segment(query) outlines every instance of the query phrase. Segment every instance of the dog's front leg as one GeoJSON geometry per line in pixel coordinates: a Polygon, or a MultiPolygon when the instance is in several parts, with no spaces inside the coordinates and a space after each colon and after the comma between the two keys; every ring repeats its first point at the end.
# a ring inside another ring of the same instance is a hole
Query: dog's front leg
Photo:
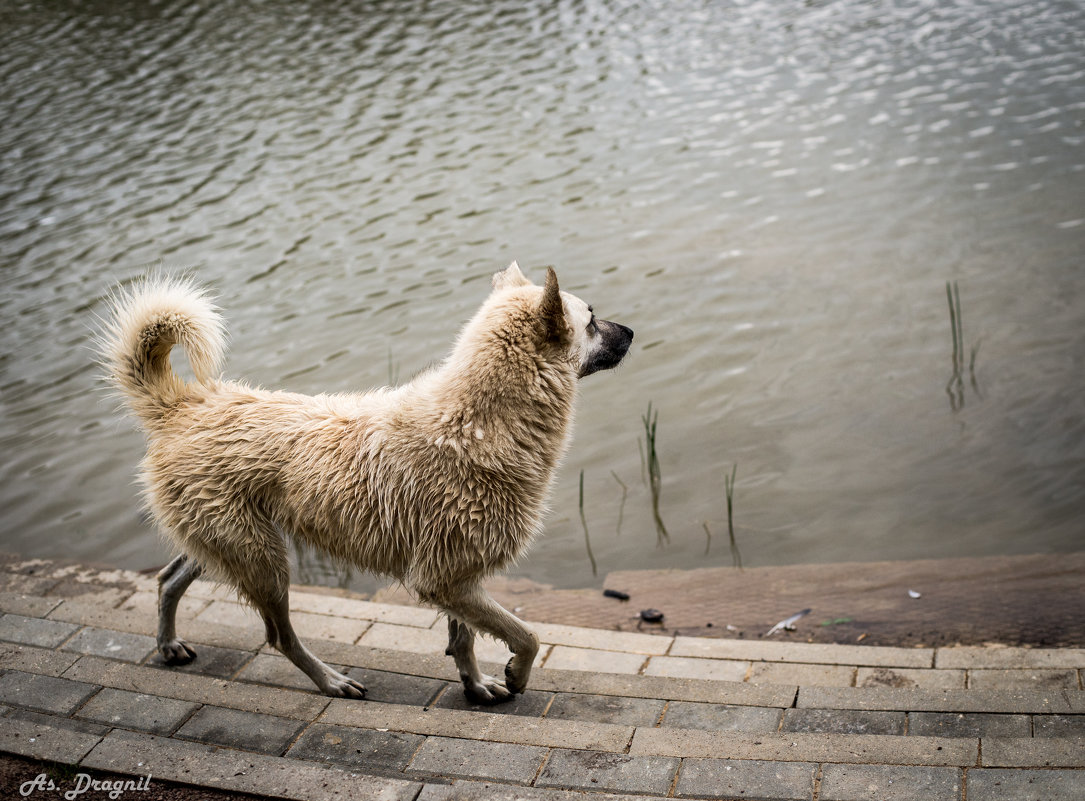
{"type": "Polygon", "coordinates": [[[450,616],[448,620],[449,642],[446,654],[453,656],[468,700],[475,703],[489,705],[509,700],[514,696],[507,688],[505,683],[483,673],[478,666],[474,652],[474,631],[467,625],[450,616]]]}
{"type": "MultiPolygon", "coordinates": [[[[476,584],[456,591],[448,591],[437,596],[438,603],[454,618],[473,629],[489,634],[505,642],[514,655],[506,665],[504,688],[510,693],[523,693],[527,685],[531,669],[539,647],[538,638],[524,623],[496,603],[481,586],[476,584]]],[[[450,649],[455,657],[455,648],[450,637],[450,649]]]]}

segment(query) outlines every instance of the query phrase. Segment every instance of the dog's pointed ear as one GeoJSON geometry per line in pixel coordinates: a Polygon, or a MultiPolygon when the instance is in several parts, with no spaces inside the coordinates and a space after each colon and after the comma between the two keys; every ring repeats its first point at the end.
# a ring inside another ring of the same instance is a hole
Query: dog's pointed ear
{"type": "Polygon", "coordinates": [[[539,315],[545,335],[548,340],[562,342],[568,338],[568,327],[566,322],[564,308],[556,274],[552,267],[548,267],[545,286],[542,299],[539,308],[539,315]]]}
{"type": "Polygon", "coordinates": [[[532,283],[522,273],[516,261],[513,261],[506,269],[495,273],[492,278],[492,287],[496,290],[529,285],[532,283]]]}

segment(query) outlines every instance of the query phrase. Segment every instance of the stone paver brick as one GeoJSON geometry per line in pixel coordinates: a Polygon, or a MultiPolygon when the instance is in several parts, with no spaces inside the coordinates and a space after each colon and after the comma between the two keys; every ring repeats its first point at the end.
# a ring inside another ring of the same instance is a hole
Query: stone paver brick
{"type": "Polygon", "coordinates": [[[635,792],[658,795],[667,795],[680,762],[677,758],[650,756],[632,756],[625,754],[556,749],[551,754],[542,772],[536,781],[536,786],[626,792],[635,792]]]}
{"type": "MultiPolygon", "coordinates": [[[[255,656],[236,676],[236,680],[306,691],[315,690],[315,685],[311,679],[285,657],[262,653],[255,656]]],[[[333,669],[343,672],[344,667],[330,664],[333,669]]]]}
{"type": "MultiPolygon", "coordinates": [[[[128,611],[133,611],[146,616],[152,620],[157,620],[158,612],[158,591],[140,591],[134,593],[117,608],[128,611]]],[[[182,622],[195,617],[210,603],[207,599],[195,597],[190,592],[186,592],[179,603],[177,612],[178,620],[182,622]]]]}
{"type": "MultiPolygon", "coordinates": [[[[357,643],[362,646],[423,654],[438,654],[443,656],[448,643],[447,629],[441,627],[430,629],[380,623],[374,623],[357,643]]],[[[475,641],[475,654],[480,661],[494,663],[503,667],[511,655],[504,644],[489,638],[477,637],[475,641]]],[[[541,648],[534,664],[538,666],[547,653],[547,648],[541,648]]]]}
{"type": "MultiPolygon", "coordinates": [[[[290,618],[296,632],[302,640],[315,638],[350,643],[355,643],[371,625],[369,621],[300,611],[292,607],[290,618]]],[[[263,631],[264,625],[258,613],[244,605],[227,601],[215,600],[195,617],[199,621],[244,628],[253,628],[263,631]]]]}
{"type": "Polygon", "coordinates": [[[99,689],[97,685],[60,678],[12,671],[0,676],[0,702],[12,705],[60,714],[68,715],[99,689]]]}
{"type": "Polygon", "coordinates": [[[792,732],[855,734],[902,735],[905,733],[906,717],[905,712],[887,711],[833,710],[803,709],[786,709],[784,713],[781,731],[792,732]]]}
{"type": "Polygon", "coordinates": [[[77,654],[67,653],[39,648],[27,645],[7,644],[0,644],[0,669],[20,671],[45,675],[60,676],[75,662],[81,657],[77,654]]]}
{"type": "Polygon", "coordinates": [[[1031,733],[1031,723],[1028,715],[969,713],[952,713],[910,712],[909,717],[908,731],[910,735],[925,736],[956,737],[1029,737],[1031,733]]]}
{"type": "Polygon", "coordinates": [[[893,735],[849,735],[795,732],[756,734],[735,732],[637,727],[629,751],[634,754],[677,756],[688,758],[718,758],[723,754],[729,758],[778,761],[834,762],[854,764],[888,764],[970,766],[977,764],[980,740],[968,738],[904,737],[893,735]]]}
{"type": "Polygon", "coordinates": [[[970,689],[987,689],[1018,688],[1079,689],[1077,671],[1070,669],[1037,668],[1033,669],[975,669],[968,671],[968,685],[970,689]]]}
{"type": "Polygon", "coordinates": [[[663,801],[657,796],[648,796],[637,794],[594,793],[587,795],[580,791],[544,788],[511,786],[477,781],[458,780],[454,783],[426,782],[416,801],[663,801]]]}
{"type": "Polygon", "coordinates": [[[601,723],[651,727],[655,726],[664,708],[664,701],[656,699],[626,698],[615,696],[591,695],[572,693],[557,693],[546,716],[550,719],[560,719],[579,720],[601,723]]]}
{"type": "Polygon", "coordinates": [[[280,755],[306,724],[296,720],[222,707],[204,706],[193,715],[177,732],[175,737],[273,755],[280,755]]]}
{"type": "Polygon", "coordinates": [[[1083,779],[1080,771],[1064,770],[1029,770],[983,769],[969,769],[967,779],[968,801],[1005,801],[1010,798],[1019,801],[1079,801],[1082,797],[1083,779]]]}
{"type": "Polygon", "coordinates": [[[122,730],[113,730],[81,761],[81,767],[134,775],[153,775],[152,790],[156,787],[154,780],[191,783],[196,775],[201,785],[254,796],[293,799],[300,801],[342,801],[347,798],[369,801],[414,801],[420,789],[418,783],[399,779],[372,777],[317,763],[226,749],[122,730]]]}
{"type": "MultiPolygon", "coordinates": [[[[232,678],[253,656],[253,652],[198,643],[189,643],[196,654],[196,659],[184,665],[166,665],[159,652],[153,653],[146,663],[149,666],[177,672],[225,678],[232,678]]],[[[302,685],[305,690],[315,686],[308,680],[308,686],[302,685]]],[[[307,679],[299,669],[298,674],[307,679]]]]}
{"type": "Polygon", "coordinates": [[[675,791],[675,797],[687,797],[729,799],[738,798],[766,801],[808,801],[812,796],[817,765],[811,763],[713,759],[687,759],[682,762],[675,791]]]}
{"type": "Polygon", "coordinates": [[[433,705],[438,708],[533,717],[539,717],[546,711],[554,697],[553,693],[530,690],[516,696],[510,701],[496,705],[490,706],[471,703],[467,698],[460,684],[451,685],[440,696],[433,705]]]}
{"type": "Polygon", "coordinates": [[[156,734],[170,734],[200,706],[195,703],[109,688],[104,688],[88,701],[77,713],[80,718],[122,728],[141,730],[156,734]]]}
{"type": "Polygon", "coordinates": [[[530,622],[529,626],[544,643],[582,648],[654,655],[665,655],[672,644],[672,638],[644,633],[609,631],[548,623],[530,622]]]}
{"type": "Polygon", "coordinates": [[[848,666],[754,662],[747,680],[752,683],[795,684],[809,686],[851,687],[856,674],[856,667],[848,666]]]}
{"type": "Polygon", "coordinates": [[[985,767],[1022,767],[1029,768],[1052,767],[1064,767],[1085,768],[1085,749],[1081,740],[1076,738],[1006,738],[988,737],[981,740],[981,757],[980,764],[985,767]]]}
{"type": "Polygon", "coordinates": [[[535,777],[548,750],[544,747],[457,739],[443,737],[429,737],[419,748],[408,768],[407,773],[435,775],[456,778],[481,778],[519,784],[530,784],[535,777]]]}
{"type": "Polygon", "coordinates": [[[750,661],[739,661],[666,656],[655,656],[650,659],[644,671],[645,675],[654,676],[701,679],[740,682],[744,680],[750,668],[750,661]]]}
{"type": "Polygon", "coordinates": [[[17,592],[0,591],[0,612],[17,614],[32,617],[43,618],[63,600],[55,597],[43,597],[36,595],[17,592]]]}
{"type": "Polygon", "coordinates": [[[83,656],[65,672],[65,678],[94,683],[109,687],[224,707],[261,712],[266,711],[279,716],[311,721],[327,706],[329,699],[320,695],[251,684],[228,682],[209,676],[176,672],[165,669],[131,665],[91,656],[83,656]]]}
{"type": "Polygon", "coordinates": [[[639,672],[646,659],[643,654],[633,653],[624,653],[556,645],[551,651],[545,663],[547,669],[570,670],[628,674],[635,675],[639,672]]]}
{"type": "Polygon", "coordinates": [[[861,765],[827,764],[823,766],[819,797],[820,801],[915,801],[959,801],[963,782],[962,771],[956,768],[882,765],[861,765]]]}
{"type": "Polygon", "coordinates": [[[101,739],[99,735],[76,731],[68,728],[51,727],[36,721],[21,720],[11,717],[0,719],[0,752],[11,753],[34,759],[54,761],[69,765],[78,763],[101,739]]]}
{"type": "Polygon", "coordinates": [[[798,663],[810,662],[824,664],[922,668],[931,668],[935,650],[928,648],[905,648],[853,645],[816,644],[689,637],[678,636],[668,654],[677,656],[798,663]]]}
{"type": "Polygon", "coordinates": [[[338,764],[361,770],[367,773],[380,771],[401,773],[410,761],[413,755],[425,738],[419,735],[395,732],[385,732],[321,724],[315,724],[307,729],[290,749],[287,755],[294,758],[338,764]]]}
{"type": "Polygon", "coordinates": [[[1033,725],[1033,737],[1072,737],[1085,738],[1085,715],[1032,715],[1033,725]]]}
{"type": "Polygon", "coordinates": [[[33,710],[13,708],[10,713],[10,718],[36,723],[58,729],[66,729],[101,736],[106,734],[113,727],[93,722],[39,712],[33,710]]]}
{"type": "Polygon", "coordinates": [[[54,648],[67,639],[80,627],[76,624],[6,613],[0,619],[0,640],[15,642],[47,648],[54,648]]]}
{"type": "Polygon", "coordinates": [[[940,668],[1016,669],[1047,668],[1062,668],[1077,669],[1085,664],[1085,648],[1038,649],[1013,647],[1000,647],[958,646],[937,649],[935,657],[935,667],[940,668]]]}
{"type": "Polygon", "coordinates": [[[938,690],[919,688],[903,689],[883,687],[847,688],[800,686],[796,704],[802,708],[816,708],[958,712],[1061,714],[1085,711],[1085,694],[1077,690],[1060,690],[1056,692],[1032,689],[980,690],[938,690]]]}
{"type": "Polygon", "coordinates": [[[668,703],[661,726],[665,727],[758,733],[774,732],[778,730],[783,710],[777,708],[742,706],[676,701],[668,703]]]}
{"type": "Polygon", "coordinates": [[[442,614],[435,609],[379,603],[316,593],[292,590],[290,597],[291,609],[296,611],[422,628],[429,628],[441,622],[442,614]]]}
{"type": "Polygon", "coordinates": [[[93,655],[132,662],[139,662],[150,654],[156,647],[155,639],[150,636],[91,627],[87,627],[78,632],[66,643],[62,646],[61,650],[93,655]]]}
{"type": "MultiPolygon", "coordinates": [[[[352,668],[347,671],[348,676],[361,682],[367,689],[367,700],[375,702],[408,705],[424,707],[429,705],[448,684],[442,680],[363,668],[352,668]]],[[[462,693],[457,685],[448,689],[443,695],[462,693]]]]}
{"type": "Polygon", "coordinates": [[[856,677],[856,687],[890,687],[903,688],[918,687],[934,689],[964,689],[966,685],[967,672],[963,670],[945,670],[877,667],[859,667],[856,677]]]}

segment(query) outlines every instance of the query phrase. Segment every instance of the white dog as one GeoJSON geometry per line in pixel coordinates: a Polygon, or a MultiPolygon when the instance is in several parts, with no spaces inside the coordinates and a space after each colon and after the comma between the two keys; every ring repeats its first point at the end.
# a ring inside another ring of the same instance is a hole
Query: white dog
{"type": "Polygon", "coordinates": [[[196,654],[175,632],[176,607],[188,585],[204,571],[229,584],[262,615],[270,642],[331,696],[364,698],[365,687],[323,664],[297,639],[289,620],[287,536],[292,536],[344,563],[395,578],[449,615],[449,646],[470,700],[495,704],[525,690],[539,639],[484,592],[481,580],[517,560],[537,534],[554,471],[568,444],[578,378],[620,364],[634,333],[622,325],[596,319],[589,305],[561,291],[551,268],[544,288],[528,282],[515,263],[493,277],[493,291],[463,330],[445,362],[401,387],[358,394],[311,396],[252,388],[217,377],[224,346],[222,322],[205,294],[187,281],[151,280],[116,300],[102,346],[109,374],[142,424],[149,445],[141,470],[148,504],[160,527],[181,553],[160,574],[158,646],[166,663],[184,664],[196,654]],[[482,674],[476,662],[472,644],[477,630],[503,640],[513,653],[502,681],[482,674]],[[197,380],[188,384],[172,371],[168,355],[175,343],[184,346],[197,380]]]}

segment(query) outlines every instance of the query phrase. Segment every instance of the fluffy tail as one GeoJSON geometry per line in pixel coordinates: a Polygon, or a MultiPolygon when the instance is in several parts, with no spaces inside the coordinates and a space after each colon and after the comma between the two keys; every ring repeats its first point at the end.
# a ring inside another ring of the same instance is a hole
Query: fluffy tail
{"type": "Polygon", "coordinates": [[[184,347],[196,379],[202,383],[213,379],[219,371],[225,348],[225,334],[221,319],[206,293],[189,280],[158,277],[143,281],[131,289],[113,297],[110,318],[105,324],[100,345],[102,359],[110,379],[121,392],[130,407],[145,425],[159,419],[186,391],[185,381],[171,369],[169,354],[173,346],[178,343],[184,347]]]}

